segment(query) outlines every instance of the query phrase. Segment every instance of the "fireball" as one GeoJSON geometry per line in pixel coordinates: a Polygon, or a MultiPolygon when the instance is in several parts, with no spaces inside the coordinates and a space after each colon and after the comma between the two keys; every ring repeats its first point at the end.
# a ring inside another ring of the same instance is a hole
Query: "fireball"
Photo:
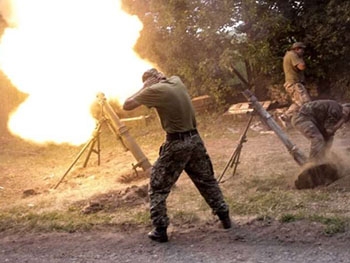
{"type": "Polygon", "coordinates": [[[94,101],[97,93],[103,92],[107,98],[112,98],[122,102],[141,87],[141,78],[142,72],[151,67],[150,63],[141,59],[133,49],[143,25],[135,16],[131,16],[122,11],[120,0],[9,0],[1,2],[1,12],[9,24],[0,41],[0,68],[8,77],[17,89],[28,94],[28,98],[11,114],[8,126],[10,131],[21,138],[39,143],[51,142],[58,143],[68,143],[78,145],[84,143],[90,136],[95,127],[96,122],[90,113],[90,106],[94,101]]]}

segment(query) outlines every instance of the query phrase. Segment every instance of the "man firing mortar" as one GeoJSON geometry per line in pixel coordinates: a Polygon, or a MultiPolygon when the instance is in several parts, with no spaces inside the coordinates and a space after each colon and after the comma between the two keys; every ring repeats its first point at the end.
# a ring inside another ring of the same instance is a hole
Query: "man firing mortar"
{"type": "Polygon", "coordinates": [[[164,242],[168,241],[167,230],[169,223],[169,219],[167,215],[166,201],[171,189],[178,179],[184,169],[207,203],[212,209],[214,214],[218,216],[224,228],[227,229],[231,227],[231,223],[228,206],[225,202],[217,181],[214,176],[212,164],[203,142],[196,128],[196,121],[194,109],[189,95],[185,86],[178,76],[174,76],[167,78],[160,72],[153,68],[145,72],[142,77],[144,85],[142,89],[126,100],[123,106],[123,110],[131,110],[141,105],[149,107],[153,107],[157,110],[163,130],[166,132],[166,140],[160,148],[159,152],[159,156],[152,168],[150,182],[149,194],[150,200],[150,211],[152,223],[154,228],[148,235],[149,238],[158,242],[164,242]]]}
{"type": "Polygon", "coordinates": [[[346,122],[350,120],[350,103],[341,104],[333,100],[315,100],[304,104],[292,119],[293,126],[303,134],[311,143],[309,158],[309,161],[318,163],[323,162],[332,145],[335,132],[346,122]]]}

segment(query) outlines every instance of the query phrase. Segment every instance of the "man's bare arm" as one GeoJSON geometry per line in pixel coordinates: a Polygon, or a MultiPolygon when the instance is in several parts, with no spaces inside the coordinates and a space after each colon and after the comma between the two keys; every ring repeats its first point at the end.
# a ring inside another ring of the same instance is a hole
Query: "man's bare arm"
{"type": "Polygon", "coordinates": [[[143,87],[137,92],[126,100],[123,105],[123,109],[127,111],[130,111],[142,105],[133,98],[135,97],[143,90],[159,82],[163,76],[162,74],[160,77],[156,77],[158,76],[148,78],[144,83],[143,87]]]}
{"type": "Polygon", "coordinates": [[[147,85],[143,85],[143,87],[137,92],[125,100],[124,104],[123,105],[123,110],[129,111],[134,109],[140,106],[141,106],[141,104],[137,102],[134,98],[140,93],[141,93],[143,89],[147,88],[147,85]]]}
{"type": "Polygon", "coordinates": [[[298,70],[302,71],[306,69],[306,65],[303,61],[303,63],[300,63],[296,65],[297,69],[300,69],[298,70]]]}
{"type": "Polygon", "coordinates": [[[135,100],[134,100],[133,96],[132,96],[127,99],[126,100],[123,105],[123,109],[127,111],[133,110],[134,109],[142,105],[139,103],[135,100]]]}

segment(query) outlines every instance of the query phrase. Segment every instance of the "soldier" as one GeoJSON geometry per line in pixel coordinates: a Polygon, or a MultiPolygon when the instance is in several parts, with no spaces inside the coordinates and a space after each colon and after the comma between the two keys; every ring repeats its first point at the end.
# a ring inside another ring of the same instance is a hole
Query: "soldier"
{"type": "Polygon", "coordinates": [[[300,42],[297,42],[292,45],[290,50],[287,51],[283,59],[283,68],[285,76],[285,80],[284,87],[287,93],[292,99],[292,103],[285,113],[278,117],[285,127],[286,128],[290,128],[290,124],[293,114],[297,112],[303,104],[311,100],[309,95],[305,87],[305,82],[304,71],[306,67],[305,63],[303,59],[304,50],[306,47],[304,43],[300,42]]]}
{"type": "Polygon", "coordinates": [[[223,227],[227,229],[231,227],[231,221],[228,206],[225,202],[217,181],[214,176],[212,164],[203,142],[196,128],[196,121],[194,109],[189,95],[185,86],[178,76],[174,76],[167,78],[160,72],[156,69],[152,68],[144,73],[142,77],[144,84],[143,88],[135,94],[126,100],[123,106],[123,110],[131,110],[141,105],[155,108],[159,116],[162,128],[166,133],[166,140],[159,149],[159,156],[152,168],[150,182],[149,194],[150,200],[150,212],[152,223],[154,228],[148,235],[149,238],[158,242],[164,242],[168,241],[167,230],[169,223],[169,219],[167,215],[166,200],[172,187],[175,184],[183,170],[187,173],[190,178],[213,211],[220,219],[223,227]]]}
{"type": "Polygon", "coordinates": [[[350,115],[350,103],[344,104],[340,104],[333,100],[316,100],[304,104],[296,115],[292,119],[293,126],[302,133],[305,137],[311,141],[311,145],[309,157],[309,161],[322,162],[330,148],[331,148],[335,132],[346,122],[349,121],[350,115]]]}

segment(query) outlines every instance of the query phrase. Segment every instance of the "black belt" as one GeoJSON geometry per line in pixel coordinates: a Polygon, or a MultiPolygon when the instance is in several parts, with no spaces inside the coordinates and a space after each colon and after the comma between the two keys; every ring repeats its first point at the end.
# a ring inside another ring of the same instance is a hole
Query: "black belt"
{"type": "Polygon", "coordinates": [[[192,137],[194,135],[198,134],[198,132],[195,128],[194,130],[192,130],[184,132],[171,133],[167,133],[166,137],[167,141],[182,140],[186,138],[187,137],[192,137]]]}

